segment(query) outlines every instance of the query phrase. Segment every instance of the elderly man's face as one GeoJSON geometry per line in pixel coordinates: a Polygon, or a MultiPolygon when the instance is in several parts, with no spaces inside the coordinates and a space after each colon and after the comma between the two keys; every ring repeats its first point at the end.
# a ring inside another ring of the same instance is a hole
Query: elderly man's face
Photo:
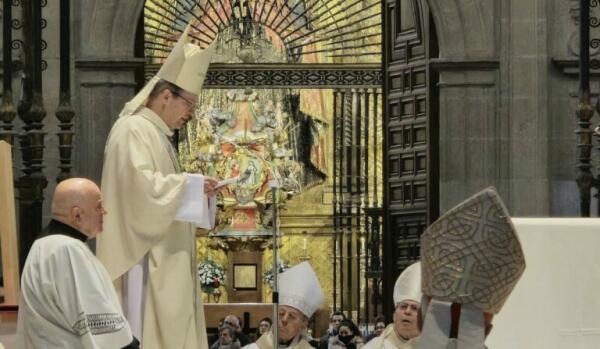
{"type": "Polygon", "coordinates": [[[394,327],[396,331],[399,335],[405,339],[413,338],[418,336],[420,332],[418,326],[417,316],[419,309],[419,303],[415,301],[409,300],[404,300],[396,305],[393,317],[394,323],[394,327]]]}
{"type": "Polygon", "coordinates": [[[308,320],[305,315],[296,309],[289,306],[283,305],[279,307],[279,338],[280,342],[287,342],[291,340],[302,332],[306,328],[308,320]]]}
{"type": "Polygon", "coordinates": [[[236,317],[232,315],[227,315],[224,321],[224,325],[226,325],[232,328],[237,331],[238,331],[242,328],[241,327],[237,318],[238,317],[236,317]]]}
{"type": "Polygon", "coordinates": [[[221,345],[228,345],[232,343],[232,340],[231,329],[227,328],[226,329],[222,329],[219,336],[219,341],[221,345]]]}
{"type": "Polygon", "coordinates": [[[78,220],[79,229],[90,238],[97,236],[103,229],[103,217],[107,211],[103,208],[100,190],[96,188],[95,190],[84,198],[78,207],[79,207],[78,213],[75,219],[78,220]]]}

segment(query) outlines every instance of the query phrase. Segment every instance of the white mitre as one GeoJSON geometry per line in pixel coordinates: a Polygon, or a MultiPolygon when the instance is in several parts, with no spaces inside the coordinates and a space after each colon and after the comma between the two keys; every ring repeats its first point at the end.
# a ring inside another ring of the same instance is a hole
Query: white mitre
{"type": "Polygon", "coordinates": [[[421,262],[416,262],[405,269],[400,275],[396,281],[393,295],[394,305],[406,300],[412,300],[420,303],[422,298],[421,287],[421,262]]]}
{"type": "Polygon", "coordinates": [[[198,95],[200,92],[212,57],[216,48],[216,39],[204,50],[200,47],[189,42],[189,38],[188,34],[191,27],[191,23],[186,28],[158,72],[133,99],[129,101],[121,112],[119,116],[131,115],[137,111],[140,106],[145,105],[147,99],[156,83],[162,79],[166,80],[191,93],[198,95]]]}
{"type": "Polygon", "coordinates": [[[279,304],[293,307],[301,312],[309,318],[311,317],[324,301],[325,297],[317,277],[311,265],[307,262],[303,262],[279,274],[278,282],[279,286],[279,304]]]}

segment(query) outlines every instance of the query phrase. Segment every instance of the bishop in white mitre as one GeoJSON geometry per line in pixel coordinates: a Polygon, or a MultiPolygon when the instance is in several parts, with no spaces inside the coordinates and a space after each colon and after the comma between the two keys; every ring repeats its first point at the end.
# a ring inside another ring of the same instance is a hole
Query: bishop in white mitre
{"type": "Polygon", "coordinates": [[[215,48],[215,41],[205,50],[189,42],[188,26],[157,74],[125,107],[111,130],[106,144],[101,187],[108,214],[105,219],[105,233],[97,240],[97,256],[105,266],[122,300],[124,312],[136,337],[140,339],[144,349],[160,348],[164,349],[207,348],[206,329],[197,276],[195,227],[210,229],[214,226],[215,204],[213,197],[216,181],[200,175],[181,173],[176,153],[168,137],[193,116],[205,75],[215,48]]]}
{"type": "MultiPolygon", "coordinates": [[[[279,280],[278,339],[278,349],[314,349],[309,343],[305,332],[309,320],[323,302],[325,297],[317,277],[311,265],[307,262],[303,262],[279,274],[279,280]]],[[[249,344],[241,349],[273,349],[273,333],[270,331],[261,336],[255,343],[249,344]]]]}
{"type": "Polygon", "coordinates": [[[420,262],[416,262],[404,270],[400,275],[396,281],[393,295],[395,307],[393,318],[393,323],[389,324],[380,336],[374,338],[365,345],[362,349],[413,349],[419,335],[417,317],[422,296],[421,291],[421,269],[420,262]]]}

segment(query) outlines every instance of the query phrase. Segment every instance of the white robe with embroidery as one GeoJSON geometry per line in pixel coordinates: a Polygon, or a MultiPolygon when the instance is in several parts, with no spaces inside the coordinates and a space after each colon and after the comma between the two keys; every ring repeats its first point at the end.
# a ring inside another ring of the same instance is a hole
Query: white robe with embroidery
{"type": "MultiPolygon", "coordinates": [[[[242,349],[273,349],[273,333],[270,331],[260,337],[254,342],[242,347],[242,349]]],[[[291,342],[288,346],[278,346],[279,349],[314,349],[309,343],[303,335],[297,335],[291,342]]]]}
{"type": "Polygon", "coordinates": [[[167,138],[172,133],[162,119],[149,109],[143,108],[137,114],[120,117],[111,130],[106,146],[101,186],[104,205],[108,212],[104,220],[104,233],[99,236],[97,243],[97,256],[104,264],[116,286],[117,292],[122,292],[122,282],[133,267],[141,265],[145,272],[142,345],[144,349],[163,348],[175,349],[194,348],[207,348],[204,314],[199,294],[196,266],[196,248],[194,228],[189,223],[175,220],[186,197],[201,198],[200,203],[204,203],[198,213],[202,218],[194,223],[208,229],[214,224],[215,203],[209,205],[203,191],[203,180],[195,181],[195,188],[189,175],[179,173],[176,155],[167,138]]]}
{"type": "Polygon", "coordinates": [[[370,340],[362,349],[414,349],[418,340],[418,337],[411,339],[407,341],[399,337],[394,330],[394,324],[392,323],[387,326],[381,335],[370,340]]]}
{"type": "Polygon", "coordinates": [[[18,349],[60,348],[79,349],[112,349],[124,347],[132,342],[133,337],[128,324],[124,317],[112,283],[105,269],[85,244],[77,239],[62,235],[52,235],[35,241],[28,256],[22,275],[22,288],[18,319],[16,343],[18,349]]]}

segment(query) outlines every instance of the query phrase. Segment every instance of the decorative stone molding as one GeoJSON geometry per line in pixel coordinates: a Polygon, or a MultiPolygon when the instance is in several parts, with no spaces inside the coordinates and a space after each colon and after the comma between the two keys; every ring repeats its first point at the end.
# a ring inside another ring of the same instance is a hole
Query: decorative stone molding
{"type": "MultiPolygon", "coordinates": [[[[211,88],[234,88],[242,86],[247,86],[273,88],[346,88],[350,87],[379,88],[382,84],[381,64],[283,64],[211,64],[206,77],[204,84],[211,88]]],[[[150,79],[158,71],[159,65],[146,65],[146,80],[150,79]]]]}
{"type": "Polygon", "coordinates": [[[444,58],[475,57],[494,57],[498,54],[495,50],[495,18],[499,17],[494,13],[496,9],[496,1],[492,0],[471,1],[467,0],[426,0],[430,8],[435,24],[438,38],[439,50],[439,56],[444,58]]]}

